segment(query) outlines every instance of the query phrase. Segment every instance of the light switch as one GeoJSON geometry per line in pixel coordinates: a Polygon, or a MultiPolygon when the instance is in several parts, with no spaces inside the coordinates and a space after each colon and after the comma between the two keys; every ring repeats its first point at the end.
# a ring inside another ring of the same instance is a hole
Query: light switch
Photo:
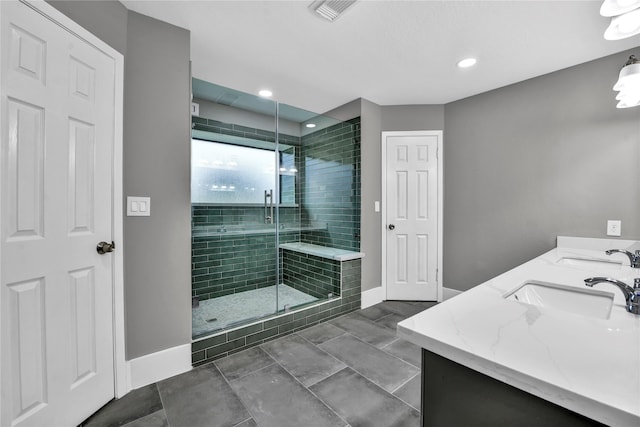
{"type": "Polygon", "coordinates": [[[375,201],[374,204],[374,212],[380,212],[380,203],[379,201],[375,201]]]}
{"type": "Polygon", "coordinates": [[[150,197],[127,196],[127,216],[150,216],[150,197]]]}

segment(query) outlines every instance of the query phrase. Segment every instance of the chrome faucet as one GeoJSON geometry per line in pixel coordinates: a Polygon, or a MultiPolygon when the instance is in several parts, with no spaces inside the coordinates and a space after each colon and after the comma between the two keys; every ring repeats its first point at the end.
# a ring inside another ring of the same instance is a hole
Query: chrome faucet
{"type": "Polygon", "coordinates": [[[596,284],[601,283],[607,283],[615,285],[623,292],[626,302],[626,308],[628,312],[638,315],[640,315],[640,278],[635,278],[633,288],[625,283],[616,279],[601,277],[593,277],[584,280],[586,286],[592,287],[596,284]]]}
{"type": "Polygon", "coordinates": [[[608,256],[614,253],[622,253],[628,256],[630,260],[630,264],[632,268],[640,268],[640,250],[635,250],[635,254],[625,250],[614,249],[610,249],[605,252],[608,256]]]}

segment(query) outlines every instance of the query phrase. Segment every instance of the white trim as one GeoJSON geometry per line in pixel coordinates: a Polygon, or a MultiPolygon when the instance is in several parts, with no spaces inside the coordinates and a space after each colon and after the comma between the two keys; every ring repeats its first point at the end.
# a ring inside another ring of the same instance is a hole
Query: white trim
{"type": "Polygon", "coordinates": [[[385,295],[382,286],[380,286],[361,292],[361,309],[369,307],[379,303],[383,301],[385,295]]]}
{"type": "Polygon", "coordinates": [[[127,365],[125,357],[124,283],[123,264],[123,208],[122,204],[123,184],[122,176],[123,172],[123,104],[124,72],[124,59],[123,55],[46,2],[42,0],[19,0],[48,18],[76,36],[97,48],[115,61],[115,98],[113,172],[113,239],[116,243],[116,250],[113,255],[113,302],[114,360],[114,397],[121,397],[129,391],[127,377],[127,365]]]}
{"type": "Polygon", "coordinates": [[[443,131],[439,130],[432,131],[425,130],[421,131],[385,131],[381,132],[381,201],[382,245],[381,264],[382,274],[381,278],[383,299],[386,300],[387,291],[386,274],[387,267],[386,263],[387,233],[385,232],[387,223],[386,214],[387,167],[386,144],[386,140],[388,136],[437,136],[438,188],[438,217],[437,226],[438,240],[437,244],[438,248],[437,263],[438,274],[437,287],[437,301],[442,302],[444,297],[443,292],[442,278],[443,272],[443,212],[444,200],[443,196],[444,190],[443,179],[444,181],[443,142],[443,131]]]}
{"type": "Polygon", "coordinates": [[[114,306],[114,365],[115,397],[120,398],[128,392],[127,385],[128,381],[127,377],[125,345],[126,345],[126,333],[124,301],[124,243],[123,220],[123,99],[124,77],[124,57],[120,54],[116,61],[115,102],[116,107],[115,120],[115,135],[113,161],[113,241],[119,243],[114,254],[114,288],[113,292],[114,306]]]}
{"type": "Polygon", "coordinates": [[[127,362],[128,374],[130,381],[127,388],[130,390],[136,389],[168,378],[191,370],[191,343],[189,343],[139,357],[131,360],[127,362]]]}
{"type": "Polygon", "coordinates": [[[443,287],[443,301],[454,297],[462,293],[464,292],[462,291],[450,288],[443,287]]]}

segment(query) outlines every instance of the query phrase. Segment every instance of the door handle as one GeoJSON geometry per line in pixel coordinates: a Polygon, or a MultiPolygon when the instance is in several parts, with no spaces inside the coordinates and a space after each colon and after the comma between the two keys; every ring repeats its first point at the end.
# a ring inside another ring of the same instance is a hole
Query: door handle
{"type": "Polygon", "coordinates": [[[389,224],[388,227],[389,230],[393,230],[395,229],[395,225],[393,224],[389,224]]]}
{"type": "Polygon", "coordinates": [[[102,242],[99,242],[96,248],[97,252],[101,255],[103,255],[107,253],[113,252],[115,248],[115,244],[112,240],[111,244],[104,241],[100,241],[102,242]]]}
{"type": "Polygon", "coordinates": [[[274,212],[273,195],[273,191],[272,189],[268,191],[266,189],[264,192],[264,214],[265,212],[264,221],[267,224],[273,224],[274,217],[273,216],[274,212]]]}

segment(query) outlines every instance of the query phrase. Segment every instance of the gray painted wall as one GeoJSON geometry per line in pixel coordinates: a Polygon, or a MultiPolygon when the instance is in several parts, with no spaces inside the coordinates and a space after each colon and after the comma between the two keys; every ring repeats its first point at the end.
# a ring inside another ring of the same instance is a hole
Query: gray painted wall
{"type": "Polygon", "coordinates": [[[128,9],[118,1],[114,0],[88,0],[80,1],[74,0],[70,1],[50,0],[46,1],[109,45],[124,55],[126,53],[127,35],[127,23],[128,9]]]}
{"type": "Polygon", "coordinates": [[[363,98],[361,106],[361,251],[366,254],[362,261],[362,292],[381,286],[381,236],[382,228],[380,212],[374,212],[374,202],[381,200],[381,128],[382,110],[380,106],[363,98]]]}
{"type": "Polygon", "coordinates": [[[126,356],[130,359],[179,345],[187,344],[191,342],[190,268],[190,76],[189,69],[190,37],[188,31],[127,10],[117,1],[57,2],[51,4],[125,55],[124,98],[124,196],[151,196],[152,216],[148,218],[125,217],[124,222],[126,356]]]}
{"type": "Polygon", "coordinates": [[[134,12],[129,12],[127,31],[127,52],[125,60],[124,183],[124,196],[151,196],[151,217],[124,217],[127,344],[127,357],[132,358],[191,342],[191,322],[190,157],[190,35],[188,31],[134,12]]]}
{"type": "Polygon", "coordinates": [[[382,131],[407,131],[430,130],[444,130],[444,105],[398,105],[396,106],[382,106],[381,127],[382,131]]]}
{"type": "Polygon", "coordinates": [[[605,237],[607,219],[622,219],[622,238],[640,238],[640,109],[616,109],[612,87],[630,52],[625,52],[445,105],[444,160],[444,287],[466,290],[553,248],[557,235],[605,237]]]}

